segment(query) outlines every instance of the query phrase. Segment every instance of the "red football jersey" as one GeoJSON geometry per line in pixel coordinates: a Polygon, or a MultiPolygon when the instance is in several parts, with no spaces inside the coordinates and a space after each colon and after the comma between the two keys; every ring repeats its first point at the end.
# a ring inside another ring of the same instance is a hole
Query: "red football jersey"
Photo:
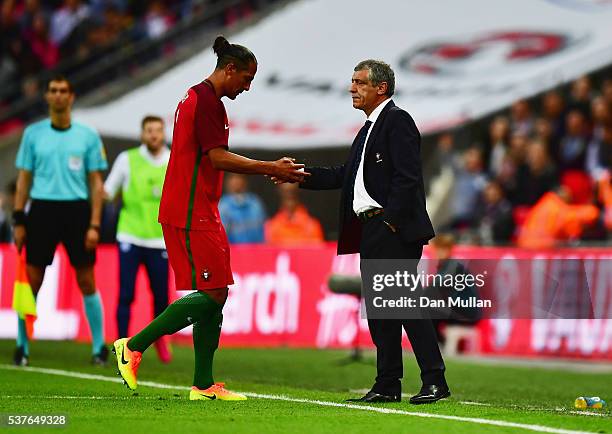
{"type": "Polygon", "coordinates": [[[208,156],[208,151],[217,147],[228,147],[229,127],[226,111],[223,103],[216,95],[211,84],[206,80],[189,89],[177,107],[174,119],[174,127],[170,158],[165,178],[159,212],[158,222],[181,228],[197,230],[216,229],[221,223],[218,208],[218,203],[222,192],[223,172],[215,169],[208,156]]]}

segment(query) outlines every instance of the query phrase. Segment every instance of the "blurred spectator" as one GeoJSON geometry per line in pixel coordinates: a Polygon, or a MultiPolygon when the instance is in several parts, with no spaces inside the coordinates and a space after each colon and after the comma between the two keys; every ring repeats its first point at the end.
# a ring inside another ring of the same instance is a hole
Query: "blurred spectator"
{"type": "Polygon", "coordinates": [[[569,110],[578,110],[588,119],[590,115],[590,108],[592,95],[590,78],[587,76],[582,76],[573,82],[571,88],[571,94],[569,104],[569,110]]]}
{"type": "Polygon", "coordinates": [[[174,22],[174,18],[171,13],[167,10],[166,6],[161,0],[153,0],[149,5],[145,18],[146,33],[151,39],[159,38],[171,28],[174,22]]]}
{"type": "Polygon", "coordinates": [[[516,188],[513,194],[513,203],[517,205],[533,205],[547,192],[558,186],[558,174],[549,156],[546,145],[540,141],[534,140],[528,145],[526,163],[519,167],[516,176],[516,188]]]}
{"type": "Polygon", "coordinates": [[[226,184],[227,193],[222,196],[219,203],[219,211],[230,243],[262,243],[264,240],[264,222],[266,217],[263,205],[259,197],[252,193],[248,192],[248,180],[246,176],[241,174],[227,173],[226,184]]]}
{"type": "Polygon", "coordinates": [[[450,168],[452,165],[452,159],[456,157],[453,151],[454,143],[454,139],[453,135],[449,132],[445,132],[438,136],[437,143],[437,152],[434,157],[435,159],[432,166],[436,169],[435,175],[439,174],[440,170],[446,167],[450,168]]]}
{"type": "Polygon", "coordinates": [[[487,158],[486,157],[488,172],[496,177],[501,173],[504,160],[508,151],[508,147],[510,127],[508,119],[502,116],[498,116],[492,122],[489,129],[489,142],[490,146],[487,158]]]}
{"type": "Polygon", "coordinates": [[[476,147],[471,147],[464,152],[462,156],[462,160],[460,164],[455,161],[452,162],[455,176],[454,187],[451,202],[451,217],[450,228],[463,229],[473,226],[476,216],[476,207],[481,193],[486,183],[487,179],[483,170],[482,151],[476,147]]]}
{"type": "Polygon", "coordinates": [[[41,15],[47,24],[48,24],[47,20],[49,19],[49,13],[48,9],[42,6],[40,0],[24,0],[23,10],[19,19],[19,25],[22,31],[22,32],[26,32],[34,27],[34,20],[37,15],[41,15]]]}
{"type": "Polygon", "coordinates": [[[525,222],[520,230],[518,240],[518,246],[525,248],[551,248],[562,242],[579,240],[586,226],[593,225],[597,221],[599,214],[598,208],[593,205],[577,205],[571,204],[571,192],[567,187],[563,186],[554,192],[552,191],[545,194],[528,213],[525,222]]]}
{"type": "Polygon", "coordinates": [[[549,91],[544,95],[542,103],[542,115],[550,124],[552,132],[552,142],[551,144],[556,146],[565,132],[565,104],[562,95],[555,91],[549,91]]]}
{"type": "Polygon", "coordinates": [[[594,134],[592,139],[588,146],[586,156],[586,170],[593,180],[598,180],[611,170],[612,166],[612,119],[608,124],[603,126],[598,130],[598,134],[594,134]]]}
{"type": "Polygon", "coordinates": [[[42,67],[48,69],[53,67],[59,62],[59,53],[58,46],[49,37],[48,27],[46,18],[42,12],[38,12],[32,17],[32,28],[23,32],[24,39],[29,44],[29,48],[35,56],[36,56],[42,67]]]}
{"type": "Polygon", "coordinates": [[[504,197],[504,193],[500,184],[495,181],[490,181],[486,186],[483,191],[482,197],[477,210],[478,219],[475,226],[482,244],[490,244],[507,243],[512,237],[514,230],[514,223],[511,203],[504,197]]]}
{"type": "Polygon", "coordinates": [[[543,117],[538,117],[535,122],[534,131],[533,137],[537,140],[545,144],[547,149],[551,149],[556,147],[554,140],[552,124],[549,120],[543,117]]]}
{"type": "Polygon", "coordinates": [[[531,113],[531,109],[528,101],[524,99],[520,99],[512,104],[510,111],[511,111],[511,129],[513,133],[518,133],[528,137],[532,133],[534,125],[534,121],[531,113]]]}
{"type": "Polygon", "coordinates": [[[574,109],[569,111],[566,117],[566,133],[560,142],[557,157],[559,163],[559,167],[562,172],[569,169],[585,170],[585,164],[586,150],[589,139],[588,128],[584,114],[579,110],[574,109]]]}
{"type": "Polygon", "coordinates": [[[121,13],[125,13],[127,6],[128,0],[89,0],[89,3],[91,10],[92,15],[98,19],[104,16],[108,9],[116,10],[121,13]]]}
{"type": "Polygon", "coordinates": [[[34,118],[33,117],[46,110],[46,103],[39,97],[43,92],[41,91],[39,83],[35,76],[29,75],[24,78],[21,83],[22,93],[24,102],[29,102],[34,105],[26,112],[26,116],[34,118]]]}
{"type": "Polygon", "coordinates": [[[603,81],[602,86],[602,95],[609,107],[612,107],[612,78],[608,78],[603,81]]]}
{"type": "Polygon", "coordinates": [[[72,32],[78,24],[90,16],[90,8],[80,0],[65,0],[62,7],[54,12],[52,16],[50,29],[51,39],[56,45],[61,45],[72,32]]]}
{"type": "MultiPolygon", "coordinates": [[[[434,256],[437,261],[436,271],[436,275],[442,276],[441,282],[447,281],[448,276],[467,275],[472,273],[460,262],[452,258],[455,242],[454,237],[450,234],[442,234],[438,235],[430,241],[430,245],[433,251],[434,256]]],[[[432,321],[436,330],[438,342],[444,344],[446,339],[445,333],[449,325],[460,325],[469,326],[474,325],[480,320],[482,313],[480,308],[445,307],[447,308],[432,308],[432,321]]],[[[477,298],[478,294],[475,285],[468,286],[460,291],[452,287],[435,284],[424,289],[426,295],[432,299],[448,300],[449,297],[455,298],[458,297],[464,299],[477,298]]]]}
{"type": "Polygon", "coordinates": [[[528,136],[522,133],[516,132],[511,135],[510,139],[510,143],[509,154],[512,159],[517,166],[523,164],[526,160],[527,150],[529,141],[528,136]]]}
{"type": "Polygon", "coordinates": [[[603,132],[605,125],[612,123],[612,114],[611,112],[612,104],[609,105],[606,101],[604,97],[601,96],[594,98],[591,104],[591,117],[593,124],[593,130],[592,135],[595,140],[602,138],[603,132]]]}
{"type": "Polygon", "coordinates": [[[8,183],[4,192],[0,192],[0,242],[5,242],[9,243],[13,241],[12,233],[11,218],[14,207],[16,188],[16,181],[14,180],[8,183]]]}
{"type": "Polygon", "coordinates": [[[301,204],[299,197],[299,188],[297,184],[292,184],[287,183],[279,185],[279,190],[281,201],[279,210],[265,225],[265,236],[267,242],[274,245],[289,246],[316,244],[320,243],[324,241],[323,232],[320,224],[318,220],[310,215],[304,205],[301,204]]]}

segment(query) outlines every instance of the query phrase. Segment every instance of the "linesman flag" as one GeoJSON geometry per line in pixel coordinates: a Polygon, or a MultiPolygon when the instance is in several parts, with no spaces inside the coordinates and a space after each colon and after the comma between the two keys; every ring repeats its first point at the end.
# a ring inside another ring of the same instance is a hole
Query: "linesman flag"
{"type": "Polygon", "coordinates": [[[28,281],[26,271],[26,262],[25,255],[23,252],[18,255],[16,276],[14,283],[14,287],[12,307],[17,313],[19,317],[25,321],[27,335],[28,339],[32,339],[34,323],[37,317],[36,310],[36,301],[31,287],[28,281]]]}

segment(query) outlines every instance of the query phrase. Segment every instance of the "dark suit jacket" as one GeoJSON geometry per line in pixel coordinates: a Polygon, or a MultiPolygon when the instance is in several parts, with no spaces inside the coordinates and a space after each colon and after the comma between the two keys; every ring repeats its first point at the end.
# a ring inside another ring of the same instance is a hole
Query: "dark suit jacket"
{"type": "MultiPolygon", "coordinates": [[[[425,191],[423,182],[420,152],[420,134],[411,116],[391,101],[384,107],[372,129],[366,145],[364,160],[364,184],[369,195],[384,208],[384,219],[399,228],[399,234],[405,242],[426,244],[435,234],[425,206],[425,191]]],[[[354,160],[361,158],[355,151],[354,141],[347,160],[343,165],[330,167],[307,167],[306,171],[312,173],[300,187],[307,189],[321,190],[342,188],[340,208],[340,227],[338,245],[338,254],[359,253],[361,234],[361,224],[354,213],[352,207],[350,189],[351,168],[354,160]]]]}

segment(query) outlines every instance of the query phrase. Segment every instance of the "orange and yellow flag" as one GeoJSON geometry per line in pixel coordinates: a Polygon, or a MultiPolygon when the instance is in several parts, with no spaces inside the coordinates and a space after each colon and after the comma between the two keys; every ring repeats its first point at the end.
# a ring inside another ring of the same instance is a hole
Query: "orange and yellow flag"
{"type": "Polygon", "coordinates": [[[25,320],[27,335],[28,339],[32,339],[33,335],[33,329],[34,323],[37,317],[36,310],[36,301],[31,287],[28,281],[26,271],[26,261],[24,253],[18,255],[16,276],[14,283],[14,288],[12,306],[13,308],[21,319],[25,320]]]}

